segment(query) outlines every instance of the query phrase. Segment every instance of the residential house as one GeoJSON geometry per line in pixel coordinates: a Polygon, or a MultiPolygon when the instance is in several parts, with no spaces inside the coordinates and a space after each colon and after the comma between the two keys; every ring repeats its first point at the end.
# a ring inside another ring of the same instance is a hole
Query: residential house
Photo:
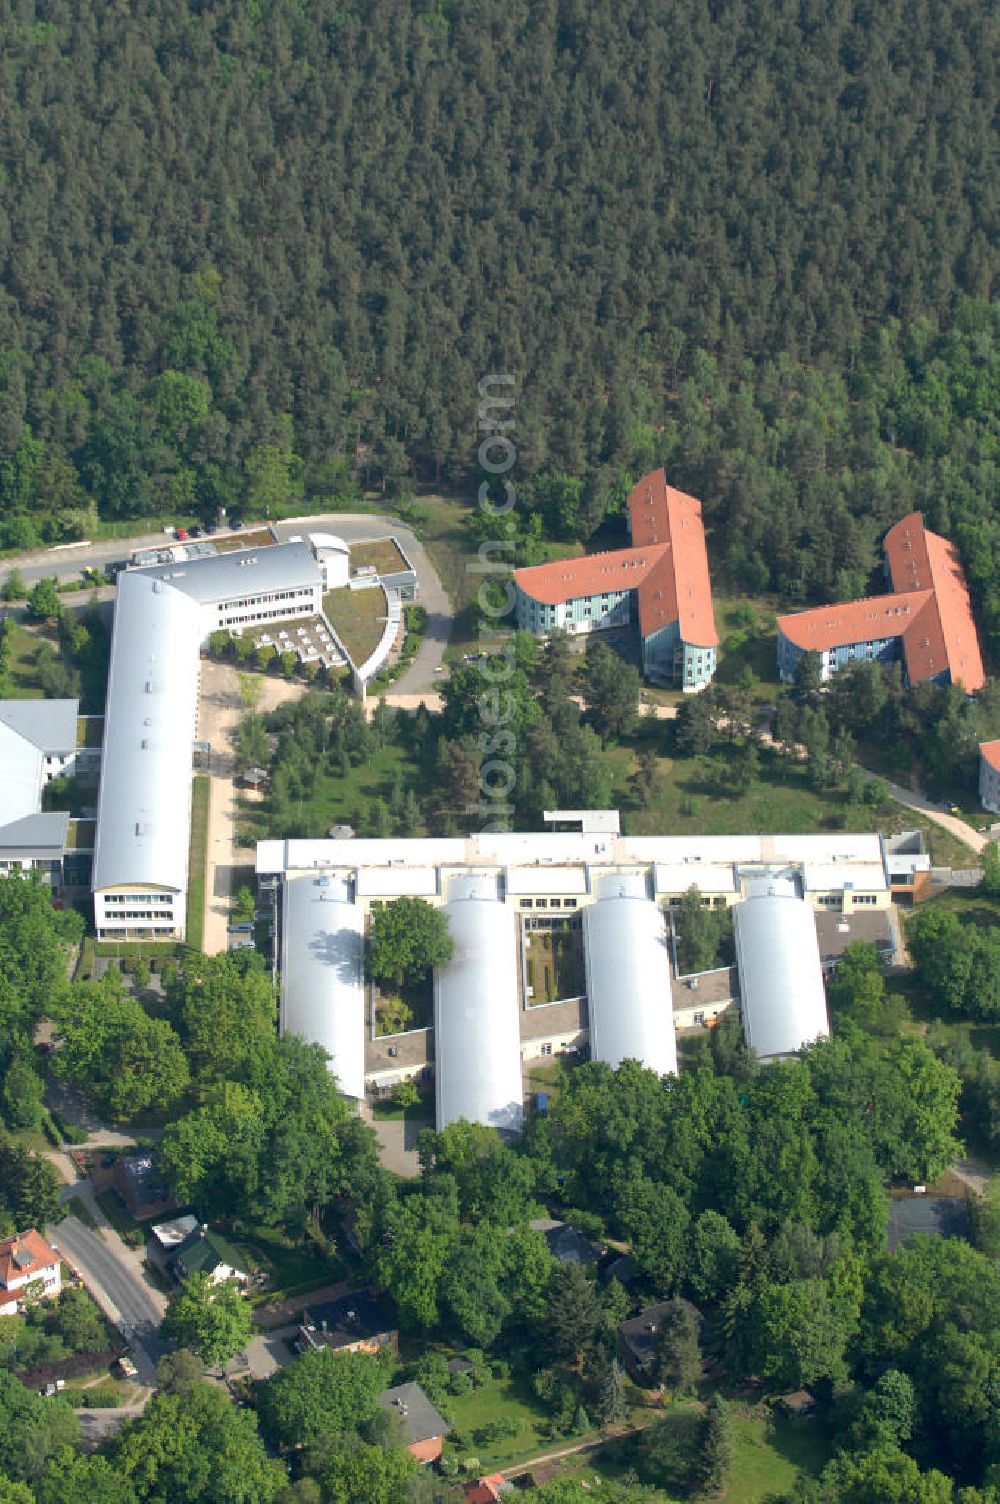
{"type": "Polygon", "coordinates": [[[28,1298],[52,1299],[61,1291],[61,1263],[59,1253],[32,1227],[26,1231],[0,1241],[0,1316],[16,1314],[19,1306],[28,1298]]]}
{"type": "Polygon", "coordinates": [[[441,1456],[444,1438],[451,1426],[435,1407],[419,1384],[411,1382],[388,1389],[378,1396],[378,1405],[390,1412],[400,1416],[405,1426],[406,1450],[421,1463],[435,1461],[441,1456]]]}
{"type": "Polygon", "coordinates": [[[111,1182],[133,1217],[143,1221],[174,1209],[176,1204],[155,1155],[147,1150],[135,1154],[119,1156],[115,1161],[111,1174],[111,1182]]]}
{"type": "MultiPolygon", "coordinates": [[[[618,1331],[618,1356],[633,1382],[642,1387],[653,1388],[658,1387],[655,1375],[663,1319],[673,1302],[660,1302],[644,1309],[636,1316],[619,1324],[618,1331]]],[[[698,1318],[699,1326],[703,1325],[703,1319],[697,1309],[692,1307],[698,1318]]]]}
{"type": "Polygon", "coordinates": [[[514,1493],[514,1485],[500,1473],[483,1476],[475,1482],[466,1484],[464,1494],[466,1504],[495,1504],[514,1493]]]}
{"type": "Polygon", "coordinates": [[[241,1266],[245,1262],[232,1246],[218,1233],[201,1224],[178,1246],[169,1260],[169,1266],[175,1279],[181,1282],[197,1274],[206,1274],[213,1285],[233,1278],[238,1284],[245,1284],[250,1276],[241,1266]]]}
{"type": "Polygon", "coordinates": [[[327,1347],[332,1351],[364,1352],[373,1354],[386,1349],[395,1354],[398,1344],[398,1332],[394,1316],[387,1304],[379,1300],[369,1291],[356,1291],[339,1299],[314,1305],[305,1311],[295,1339],[295,1346],[301,1352],[327,1347]]]}

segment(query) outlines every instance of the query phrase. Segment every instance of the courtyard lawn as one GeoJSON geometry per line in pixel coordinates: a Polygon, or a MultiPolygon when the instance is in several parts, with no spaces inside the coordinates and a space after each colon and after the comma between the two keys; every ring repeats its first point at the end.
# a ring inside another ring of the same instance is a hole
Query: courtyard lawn
{"type": "Polygon", "coordinates": [[[379,585],[354,590],[343,588],[327,592],[323,597],[323,611],[328,622],[346,648],[355,666],[360,667],[376,649],[384,631],[387,618],[388,606],[385,590],[379,585]]]}
{"type": "Polygon", "coordinates": [[[757,681],[752,692],[755,699],[771,703],[779,690],[777,663],[777,641],[774,603],[767,599],[741,596],[733,597],[715,596],[714,611],[719,639],[717,681],[722,684],[734,684],[749,667],[757,681]]]}
{"type": "Polygon", "coordinates": [[[585,991],[581,932],[577,929],[568,929],[561,932],[533,931],[526,934],[528,977],[533,1003],[543,1003],[580,996],[585,991]]]}

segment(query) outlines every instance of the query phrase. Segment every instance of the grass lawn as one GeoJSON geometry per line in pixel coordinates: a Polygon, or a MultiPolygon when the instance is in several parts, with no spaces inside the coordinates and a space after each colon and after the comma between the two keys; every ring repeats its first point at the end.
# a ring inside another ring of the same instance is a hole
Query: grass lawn
{"type": "Polygon", "coordinates": [[[420,1126],[434,1126],[434,1106],[432,1098],[422,1095],[418,1103],[404,1109],[395,1104],[391,1097],[376,1098],[372,1104],[373,1118],[378,1121],[404,1121],[420,1126]]]}
{"type": "MultiPolygon", "coordinates": [[[[782,1497],[791,1491],[798,1479],[818,1476],[829,1454],[820,1423],[811,1419],[794,1420],[777,1415],[769,1419],[761,1408],[732,1404],[732,1414],[735,1454],[724,1498],[727,1504],[764,1504],[770,1497],[782,1497]]],[[[595,1476],[618,1481],[629,1470],[630,1462],[598,1450],[567,1457],[559,1470],[559,1476],[593,1483],[595,1476]]],[[[680,1504],[679,1496],[657,1489],[652,1496],[666,1504],[680,1504]]]]}
{"type": "Polygon", "coordinates": [[[380,575],[396,573],[404,571],[409,567],[397,544],[391,536],[350,545],[350,561],[352,573],[372,565],[380,575]]]}
{"type": "Polygon", "coordinates": [[[93,850],[96,828],[96,822],[92,820],[71,820],[68,829],[66,845],[66,850],[74,850],[89,851],[93,850]]]}
{"type": "Polygon", "coordinates": [[[461,1434],[464,1446],[456,1448],[449,1442],[447,1448],[460,1457],[477,1456],[485,1473],[497,1466],[508,1467],[518,1459],[526,1459],[573,1443],[569,1441],[552,1441],[548,1433],[549,1416],[534,1394],[529,1377],[513,1376],[507,1379],[491,1379],[482,1386],[463,1396],[447,1396],[446,1408],[453,1425],[461,1434]],[[474,1440],[476,1430],[498,1420],[509,1422],[518,1428],[515,1435],[489,1445],[481,1445],[474,1440]]]}
{"type": "Polygon", "coordinates": [[[12,621],[8,625],[9,662],[7,692],[8,698],[44,698],[44,691],[37,678],[36,663],[39,648],[43,642],[55,651],[59,652],[58,637],[54,628],[42,627],[31,630],[19,623],[12,621]]]}
{"type": "Polygon", "coordinates": [[[532,989],[532,1002],[541,1003],[576,997],[582,994],[585,988],[582,946],[582,932],[578,929],[568,929],[561,932],[532,931],[525,935],[528,964],[528,982],[532,989]]]}
{"type": "Polygon", "coordinates": [[[483,577],[470,572],[468,567],[474,556],[468,533],[468,521],[475,509],[470,500],[420,497],[419,506],[427,519],[416,530],[427,551],[455,613],[452,632],[446,657],[455,659],[478,645],[477,621],[474,598],[483,577]]]}
{"type": "Polygon", "coordinates": [[[720,640],[716,681],[722,684],[735,684],[748,667],[757,681],[752,692],[756,700],[773,702],[779,688],[777,664],[777,641],[774,603],[766,599],[741,596],[727,597],[714,596],[714,606],[716,625],[720,640]]]}
{"type": "Polygon", "coordinates": [[[806,766],[766,748],[760,750],[760,774],[745,794],[728,787],[727,750],[706,757],[676,758],[670,755],[670,723],[646,719],[627,745],[610,748],[604,756],[613,764],[616,802],[623,813],[623,828],[630,834],[724,834],[738,832],[795,834],[846,829],[854,831],[876,830],[888,835],[905,829],[921,829],[935,865],[967,867],[976,863],[975,853],[926,817],[892,801],[877,810],[869,806],[849,803],[841,790],[817,792],[809,788],[806,766]],[[660,785],[655,795],[640,808],[629,808],[627,781],[634,765],[633,750],[652,749],[658,754],[660,785]]]}
{"type": "Polygon", "coordinates": [[[100,748],[103,742],[104,722],[104,715],[80,716],[77,723],[77,748],[100,748]]]}
{"type": "Polygon", "coordinates": [[[190,840],[186,935],[188,945],[199,952],[202,948],[203,940],[209,807],[211,780],[206,774],[193,778],[192,793],[192,811],[190,840]]]}
{"type": "Polygon", "coordinates": [[[360,667],[376,649],[384,632],[388,610],[386,593],[380,585],[353,590],[345,588],[329,591],[323,595],[323,612],[330,625],[346,648],[355,666],[360,667]]]}

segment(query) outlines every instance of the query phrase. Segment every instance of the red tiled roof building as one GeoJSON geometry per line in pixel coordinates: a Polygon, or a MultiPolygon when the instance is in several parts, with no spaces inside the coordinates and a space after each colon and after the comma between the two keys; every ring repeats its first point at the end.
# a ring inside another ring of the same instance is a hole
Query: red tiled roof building
{"type": "Polygon", "coordinates": [[[61,1288],[61,1265],[59,1253],[49,1245],[36,1229],[32,1228],[24,1232],[0,1241],[0,1315],[14,1314],[21,1303],[30,1297],[51,1298],[58,1294],[61,1288]]]}
{"type": "Polygon", "coordinates": [[[790,681],[804,652],[815,651],[820,655],[822,678],[826,681],[839,670],[864,661],[890,662],[901,658],[909,684],[927,681],[959,685],[970,694],[984,687],[985,675],[964,573],[954,544],[925,528],[921,514],[914,511],[892,527],[885,537],[886,568],[894,593],[778,616],[778,663],[781,679],[790,681]]]}
{"type": "Polygon", "coordinates": [[[651,679],[693,691],[703,689],[715,674],[717,639],[700,502],[668,485],[662,468],[641,479],[626,501],[632,547],[514,570],[518,628],[543,636],[559,628],[577,634],[637,623],[641,640],[643,673],[651,679]]]}

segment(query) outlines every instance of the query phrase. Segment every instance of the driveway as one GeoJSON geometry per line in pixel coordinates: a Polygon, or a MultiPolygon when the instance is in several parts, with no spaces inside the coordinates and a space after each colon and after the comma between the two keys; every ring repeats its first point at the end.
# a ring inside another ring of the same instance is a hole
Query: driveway
{"type": "MultiPolygon", "coordinates": [[[[988,843],[990,837],[978,831],[961,819],[948,813],[946,808],[911,790],[890,782],[888,787],[891,798],[905,807],[924,814],[936,824],[950,833],[977,854],[981,854],[988,843]]],[[[870,781],[877,779],[881,780],[880,775],[862,769],[863,776],[870,781]]]]}
{"type": "Polygon", "coordinates": [[[167,1297],[149,1281],[143,1268],[143,1251],[129,1249],[104,1217],[94,1198],[89,1182],[81,1181],[60,1191],[60,1200],[64,1202],[75,1196],[83,1201],[98,1227],[93,1230],[73,1214],[48,1228],[48,1236],[68,1264],[76,1271],[102,1311],[121,1332],[131,1351],[144,1384],[154,1386],[156,1364],[169,1345],[159,1337],[159,1327],[166,1309],[167,1297]]]}

